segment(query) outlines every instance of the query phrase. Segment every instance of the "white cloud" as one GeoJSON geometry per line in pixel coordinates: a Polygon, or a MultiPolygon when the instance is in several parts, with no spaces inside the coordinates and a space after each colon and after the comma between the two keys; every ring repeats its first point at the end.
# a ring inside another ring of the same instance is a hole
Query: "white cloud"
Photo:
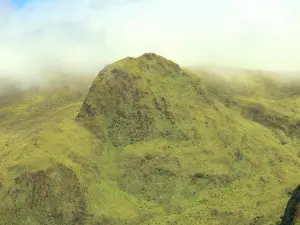
{"type": "Polygon", "coordinates": [[[12,76],[26,80],[44,76],[40,72],[48,68],[95,75],[103,65],[127,56],[137,56],[146,52],[155,52],[185,65],[189,65],[208,62],[219,64],[226,64],[234,66],[278,70],[300,70],[300,3],[294,0],[164,0],[48,0],[46,1],[33,1],[21,9],[10,9],[7,4],[0,4],[0,76],[12,76]]]}

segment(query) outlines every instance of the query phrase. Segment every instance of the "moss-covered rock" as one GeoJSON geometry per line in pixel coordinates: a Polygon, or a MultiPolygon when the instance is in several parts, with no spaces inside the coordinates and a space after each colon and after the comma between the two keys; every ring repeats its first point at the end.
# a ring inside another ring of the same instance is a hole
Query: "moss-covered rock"
{"type": "MultiPolygon", "coordinates": [[[[180,92],[184,90],[180,88],[188,89],[191,94],[190,97],[197,101],[198,95],[205,95],[198,80],[194,76],[187,74],[175,63],[153,53],[148,53],[136,58],[128,57],[112,64],[103,69],[93,83],[80,111],[77,117],[78,121],[82,121],[86,126],[89,129],[102,140],[109,142],[116,146],[122,146],[134,143],[143,140],[147,140],[164,136],[175,139],[184,139],[195,138],[197,131],[189,131],[194,134],[188,134],[180,128],[180,122],[176,117],[176,110],[180,108],[188,108],[191,106],[183,100],[187,97],[180,92]],[[177,98],[177,102],[181,100],[180,106],[174,105],[174,98],[177,98]]],[[[188,121],[192,121],[187,110],[182,116],[188,121]]]]}
{"type": "Polygon", "coordinates": [[[6,223],[13,224],[76,224],[81,225],[85,224],[86,214],[86,208],[85,193],[84,189],[80,183],[76,174],[69,168],[61,164],[58,164],[48,169],[34,172],[24,172],[15,178],[14,184],[9,188],[1,201],[1,221],[6,223]]]}

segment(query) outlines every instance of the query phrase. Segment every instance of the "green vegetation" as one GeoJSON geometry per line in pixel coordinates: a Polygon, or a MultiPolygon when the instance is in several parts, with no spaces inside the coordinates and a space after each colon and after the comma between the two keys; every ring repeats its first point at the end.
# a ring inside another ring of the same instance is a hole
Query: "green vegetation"
{"type": "Polygon", "coordinates": [[[0,172],[1,224],[130,224],[277,224],[283,214],[290,193],[299,183],[299,141],[300,101],[295,82],[290,90],[290,85],[261,74],[253,74],[236,77],[211,76],[202,72],[184,70],[173,62],[154,54],[146,54],[137,58],[125,58],[106,67],[100,72],[89,89],[90,80],[79,89],[71,79],[70,84],[35,92],[5,101],[0,106],[0,172]]]}

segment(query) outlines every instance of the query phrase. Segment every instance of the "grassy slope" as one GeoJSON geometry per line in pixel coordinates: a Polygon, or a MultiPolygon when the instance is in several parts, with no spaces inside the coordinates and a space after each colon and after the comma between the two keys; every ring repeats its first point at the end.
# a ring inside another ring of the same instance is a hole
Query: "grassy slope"
{"type": "MultiPolygon", "coordinates": [[[[128,145],[116,147],[111,142],[102,142],[85,129],[77,124],[74,120],[82,104],[85,95],[62,87],[60,91],[39,93],[35,97],[10,105],[1,105],[0,110],[0,150],[0,179],[1,185],[0,196],[3,201],[1,208],[1,224],[57,224],[61,223],[73,224],[124,224],[273,224],[282,214],[289,197],[285,190],[295,187],[299,182],[297,171],[300,163],[298,156],[299,142],[295,136],[287,135],[282,131],[273,130],[272,126],[253,122],[242,115],[242,105],[260,104],[271,114],[277,113],[287,115],[293,120],[297,121],[298,98],[294,97],[273,99],[265,94],[262,87],[252,87],[262,95],[257,97],[253,92],[246,93],[245,89],[227,91],[228,87],[218,86],[225,82],[217,82],[201,75],[200,80],[196,77],[184,76],[174,79],[170,76],[158,79],[152,77],[152,81],[160,84],[152,87],[160,99],[164,95],[176,123],[176,132],[168,138],[153,133],[142,141],[128,141],[128,145]],[[68,178],[75,177],[70,181],[79,191],[73,193],[69,186],[58,183],[61,187],[53,186],[36,191],[43,182],[58,182],[56,177],[68,178]],[[61,206],[60,212],[49,214],[44,217],[36,212],[50,210],[54,211],[56,204],[61,206]],[[226,107],[226,99],[236,100],[238,105],[226,107]],[[43,189],[50,190],[54,198],[44,197],[43,189]],[[44,171],[48,176],[35,175],[37,171],[44,171]],[[75,218],[71,211],[81,214],[81,218],[75,218]],[[201,88],[206,90],[205,99],[202,92],[198,93],[201,88]],[[83,207],[78,203],[82,198],[85,203],[83,207]],[[191,82],[199,88],[191,88],[191,82]],[[70,192],[70,196],[61,195],[70,192]],[[54,173],[48,169],[55,168],[54,173]],[[27,185],[33,183],[37,185],[27,185]]],[[[155,126],[155,130],[174,129],[162,118],[155,126]]],[[[251,78],[244,85],[259,83],[251,78]]],[[[122,63],[116,67],[123,67],[122,63]]],[[[116,144],[120,140],[118,135],[116,144]]]]}

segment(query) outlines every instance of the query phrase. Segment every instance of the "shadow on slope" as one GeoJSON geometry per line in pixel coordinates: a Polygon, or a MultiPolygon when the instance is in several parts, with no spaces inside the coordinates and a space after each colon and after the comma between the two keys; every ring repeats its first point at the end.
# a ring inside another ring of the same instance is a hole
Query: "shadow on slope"
{"type": "Polygon", "coordinates": [[[300,224],[300,186],[298,186],[293,192],[291,197],[287,204],[284,215],[280,224],[281,225],[296,225],[300,224]]]}

